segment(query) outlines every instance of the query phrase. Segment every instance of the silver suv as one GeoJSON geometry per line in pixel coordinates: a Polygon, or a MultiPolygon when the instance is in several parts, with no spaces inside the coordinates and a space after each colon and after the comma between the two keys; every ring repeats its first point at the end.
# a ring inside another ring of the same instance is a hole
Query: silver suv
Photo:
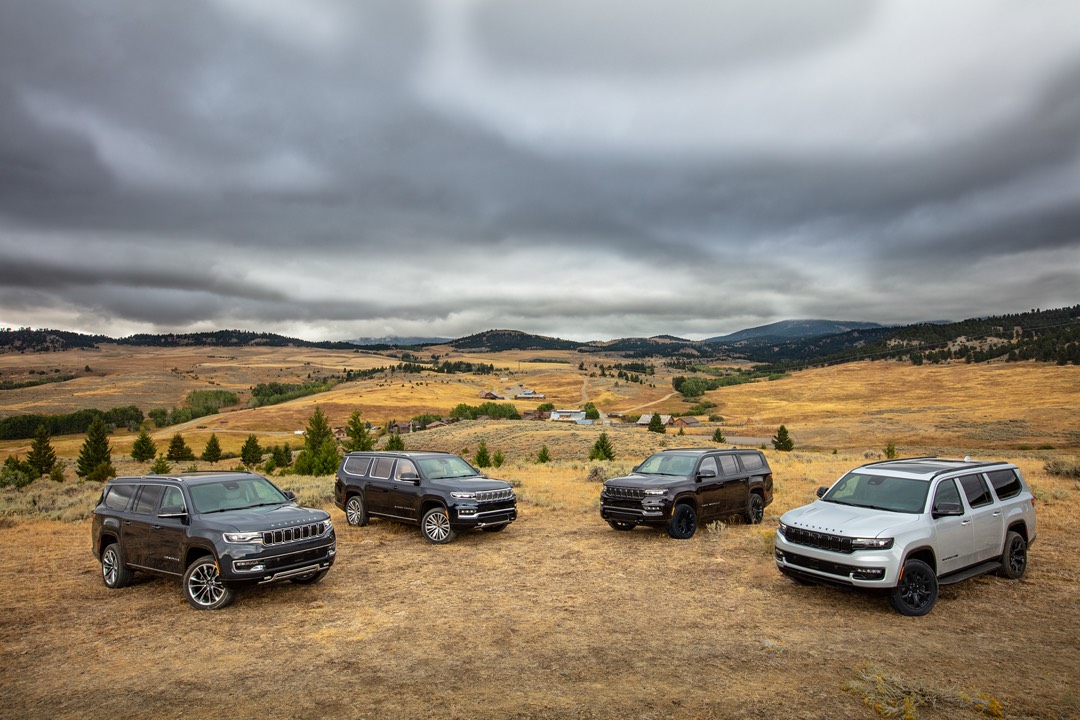
{"type": "Polygon", "coordinates": [[[876,462],[856,468],[839,479],[831,488],[819,487],[816,502],[787,512],[781,516],[775,540],[775,558],[779,571],[799,581],[888,590],[892,606],[903,615],[918,616],[928,614],[936,602],[939,586],[994,571],[1010,579],[1020,579],[1026,568],[1028,547],[1037,538],[1034,499],[1016,466],[1010,463],[944,459],[928,457],[876,462]]]}

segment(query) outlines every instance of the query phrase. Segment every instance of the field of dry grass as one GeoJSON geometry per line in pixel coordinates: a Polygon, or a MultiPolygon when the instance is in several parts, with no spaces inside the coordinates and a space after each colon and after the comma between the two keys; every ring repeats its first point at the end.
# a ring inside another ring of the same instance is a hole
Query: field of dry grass
{"type": "MultiPolygon", "coordinates": [[[[142,576],[128,589],[107,591],[90,554],[88,516],[98,489],[73,481],[58,485],[39,480],[23,490],[0,489],[0,638],[0,718],[169,716],[419,718],[902,718],[906,707],[918,718],[1070,718],[1080,716],[1080,610],[1072,561],[1080,552],[1073,525],[1080,510],[1079,482],[1046,473],[1046,461],[1077,462],[1080,390],[1076,368],[1035,365],[922,367],[877,363],[827,368],[709,393],[728,435],[769,435],[784,421],[798,446],[794,453],[767,452],[775,474],[776,498],[759,527],[732,520],[704,528],[689,542],[647,529],[617,534],[598,518],[598,487],[589,470],[613,476],[660,447],[709,444],[713,426],[684,436],[652,434],[630,427],[586,428],[524,422],[466,422],[404,438],[408,446],[472,453],[481,439],[510,461],[491,473],[518,485],[520,517],[504,534],[465,534],[446,547],[428,545],[417,530],[378,520],[353,529],[330,503],[331,478],[276,478],[305,502],[330,508],[339,532],[339,561],[318,587],[281,585],[249,591],[223,612],[190,611],[176,582],[142,576]],[[1038,496],[1039,534],[1023,581],[986,577],[943,588],[937,608],[925,618],[899,617],[880,596],[797,585],[775,571],[771,539],[780,513],[812,499],[814,489],[878,453],[891,439],[904,455],[934,452],[1016,460],[1038,496]],[[586,463],[589,447],[606,428],[618,456],[613,463],[586,463]],[[555,463],[529,462],[547,444],[555,463]]],[[[662,377],[650,386],[615,387],[609,378],[587,377],[571,363],[533,363],[501,355],[482,360],[505,370],[496,376],[429,377],[347,384],[317,398],[201,419],[184,433],[197,451],[210,430],[236,451],[248,431],[278,443],[302,426],[316,401],[337,425],[357,406],[373,422],[477,400],[479,389],[521,383],[575,407],[584,393],[609,412],[649,403],[661,411],[685,406],[662,377]]],[[[90,362],[103,375],[95,392],[146,407],[206,386],[207,379],[241,391],[259,379],[302,377],[315,365],[331,372],[384,358],[299,352],[279,370],[284,355],[201,349],[149,358],[90,362]],[[158,363],[154,387],[132,389],[145,403],[127,399],[123,377],[158,363]],[[210,371],[211,354],[238,356],[210,371]]],[[[66,406],[56,387],[0,394],[0,414],[66,406]]],[[[53,443],[70,464],[81,438],[57,438],[53,443]]],[[[145,467],[116,458],[120,473],[144,472],[145,467]]],[[[25,451],[25,443],[0,443],[0,454],[25,451]]],[[[112,440],[117,456],[132,438],[118,433],[112,440]]],[[[15,361],[0,355],[0,369],[14,374],[15,361]]],[[[175,429],[158,430],[159,448],[175,429]]],[[[21,361],[57,362],[58,354],[21,361]]]]}

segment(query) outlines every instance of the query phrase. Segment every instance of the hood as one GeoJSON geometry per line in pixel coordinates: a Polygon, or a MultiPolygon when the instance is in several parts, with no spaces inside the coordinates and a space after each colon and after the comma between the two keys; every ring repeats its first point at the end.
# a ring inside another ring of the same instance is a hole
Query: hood
{"type": "Polygon", "coordinates": [[[240,531],[259,531],[290,527],[310,523],[322,522],[329,519],[329,514],[323,510],[301,507],[294,504],[285,504],[203,514],[200,516],[206,526],[214,526],[225,531],[233,530],[240,531]]]}
{"type": "Polygon", "coordinates": [[[782,515],[780,522],[793,527],[819,532],[849,537],[876,537],[880,535],[891,535],[902,526],[918,522],[919,515],[884,511],[825,502],[819,500],[809,505],[794,509],[782,515]]]}
{"type": "Polygon", "coordinates": [[[633,473],[626,476],[610,479],[604,482],[605,487],[647,488],[656,487],[668,487],[674,482],[681,480],[686,480],[685,476],[633,473]]]}
{"type": "Polygon", "coordinates": [[[508,482],[496,479],[475,477],[467,477],[465,478],[455,478],[432,480],[432,484],[454,491],[473,492],[510,489],[512,486],[508,482]]]}

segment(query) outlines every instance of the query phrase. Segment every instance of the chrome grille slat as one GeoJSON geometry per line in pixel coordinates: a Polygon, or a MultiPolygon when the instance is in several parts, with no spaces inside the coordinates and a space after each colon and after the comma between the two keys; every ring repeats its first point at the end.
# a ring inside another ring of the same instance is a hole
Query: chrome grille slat
{"type": "Polygon", "coordinates": [[[853,552],[851,539],[846,537],[788,526],[784,534],[788,541],[795,544],[827,550],[849,554],[853,552]]]}
{"type": "Polygon", "coordinates": [[[503,501],[512,499],[514,496],[514,491],[508,488],[506,489],[483,491],[478,491],[475,495],[476,501],[482,503],[503,501]]]}
{"type": "Polygon", "coordinates": [[[616,498],[638,500],[643,499],[645,495],[644,489],[640,488],[629,488],[614,486],[608,486],[607,491],[608,497],[616,498]]]}
{"type": "Polygon", "coordinates": [[[281,529],[264,531],[262,535],[263,545],[278,545],[296,542],[322,536],[326,531],[326,522],[320,522],[281,529]]]}

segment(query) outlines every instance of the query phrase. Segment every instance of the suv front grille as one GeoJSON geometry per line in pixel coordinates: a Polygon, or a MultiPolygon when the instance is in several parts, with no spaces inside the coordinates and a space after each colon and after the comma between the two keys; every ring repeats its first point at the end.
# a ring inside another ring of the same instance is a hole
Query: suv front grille
{"type": "Polygon", "coordinates": [[[609,486],[606,490],[608,496],[612,498],[623,499],[640,500],[644,498],[646,492],[641,488],[628,488],[613,486],[609,486]]]}
{"type": "Polygon", "coordinates": [[[476,500],[481,503],[505,501],[514,498],[514,493],[512,489],[505,489],[486,491],[478,491],[475,495],[476,500]]]}
{"type": "Polygon", "coordinates": [[[288,543],[320,537],[325,534],[327,527],[325,522],[310,524],[263,532],[262,536],[263,544],[268,546],[288,543]]]}
{"type": "Polygon", "coordinates": [[[784,533],[784,537],[791,543],[837,552],[849,554],[853,552],[851,538],[797,528],[789,525],[784,533]]]}

